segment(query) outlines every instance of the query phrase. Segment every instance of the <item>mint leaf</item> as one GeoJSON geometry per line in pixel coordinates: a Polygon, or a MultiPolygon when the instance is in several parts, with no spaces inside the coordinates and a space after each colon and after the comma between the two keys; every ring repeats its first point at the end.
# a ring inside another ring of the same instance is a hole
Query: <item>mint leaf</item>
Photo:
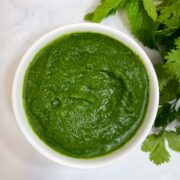
{"type": "Polygon", "coordinates": [[[123,3],[124,0],[101,0],[101,1],[100,5],[97,6],[94,12],[90,13],[85,16],[85,20],[96,22],[100,22],[106,17],[110,14],[116,12],[120,7],[123,3]]]}
{"type": "Polygon", "coordinates": [[[154,0],[143,0],[144,8],[149,16],[150,17],[152,18],[154,22],[157,20],[157,12],[154,4],[154,0]]]}
{"type": "Polygon", "coordinates": [[[164,132],[158,135],[153,134],[148,136],[144,142],[142,146],[142,151],[151,153],[149,155],[150,160],[157,165],[159,165],[163,163],[168,162],[170,157],[169,153],[166,149],[165,144],[165,137],[164,132]]]}
{"type": "Polygon", "coordinates": [[[128,15],[129,22],[130,24],[131,30],[135,37],[136,37],[141,41],[142,41],[144,45],[151,47],[154,47],[154,35],[155,25],[152,19],[149,17],[144,8],[142,0],[128,0],[125,5],[128,15]]]}

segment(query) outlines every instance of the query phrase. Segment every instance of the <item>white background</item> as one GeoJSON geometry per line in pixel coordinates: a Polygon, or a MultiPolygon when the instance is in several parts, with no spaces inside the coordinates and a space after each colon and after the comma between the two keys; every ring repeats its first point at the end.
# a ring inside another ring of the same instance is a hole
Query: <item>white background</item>
{"type": "MultiPolygon", "coordinates": [[[[171,151],[172,156],[170,163],[160,166],[156,166],[149,161],[148,155],[140,151],[140,147],[135,151],[117,163],[100,169],[86,170],[81,170],[64,167],[50,161],[44,157],[35,150],[32,147],[23,136],[18,127],[12,111],[11,100],[11,90],[13,77],[18,64],[26,50],[40,37],[49,31],[61,26],[74,23],[83,22],[83,16],[97,5],[98,0],[0,0],[0,180],[93,180],[165,180],[180,180],[180,171],[179,167],[180,163],[180,154],[171,151]]],[[[103,24],[116,28],[128,34],[129,34],[127,20],[124,12],[118,13],[116,15],[105,20],[103,24]]],[[[156,62],[160,59],[158,53],[143,47],[150,57],[153,62],[156,62]]]]}

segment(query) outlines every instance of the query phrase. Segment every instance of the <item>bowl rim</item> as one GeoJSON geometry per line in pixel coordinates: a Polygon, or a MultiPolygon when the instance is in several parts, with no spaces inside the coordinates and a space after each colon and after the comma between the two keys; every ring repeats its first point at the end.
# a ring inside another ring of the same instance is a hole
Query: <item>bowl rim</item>
{"type": "Polygon", "coordinates": [[[22,132],[26,138],[34,148],[49,159],[53,161],[62,165],[75,168],[86,169],[96,168],[111,164],[117,161],[137,148],[144,140],[150,131],[152,127],[157,113],[159,101],[159,90],[157,77],[155,71],[151,62],[149,58],[141,47],[132,39],[127,35],[113,28],[98,24],[92,23],[79,23],[60,27],[51,31],[43,36],[34,43],[25,54],[22,58],[18,66],[14,77],[12,89],[12,105],[15,117],[20,128],[22,132]],[[148,105],[144,119],[143,123],[138,129],[134,136],[121,148],[113,152],[106,155],[95,158],[87,159],[79,159],[70,157],[59,153],[54,150],[43,142],[34,132],[29,124],[24,111],[22,95],[22,90],[24,75],[30,62],[31,62],[35,54],[42,48],[54,39],[62,35],[71,33],[74,32],[94,32],[101,33],[116,39],[123,43],[139,56],[142,60],[149,78],[149,100],[148,105]]]}

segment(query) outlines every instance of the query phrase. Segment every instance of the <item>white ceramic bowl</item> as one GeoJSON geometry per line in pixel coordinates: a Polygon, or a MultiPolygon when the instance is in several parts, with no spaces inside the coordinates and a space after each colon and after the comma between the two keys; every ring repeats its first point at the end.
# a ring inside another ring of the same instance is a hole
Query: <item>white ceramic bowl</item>
{"type": "Polygon", "coordinates": [[[159,95],[158,83],[155,71],[152,64],[150,60],[146,54],[135,41],[130,38],[126,35],[119,31],[102,25],[90,23],[83,23],[81,24],[76,24],[58,28],[45,35],[36,42],[26,53],[22,59],[17,69],[14,79],[12,93],[12,103],[15,116],[17,120],[18,124],[24,135],[33,146],[42,154],[53,161],[66,166],[77,168],[84,168],[84,169],[101,167],[110,164],[119,160],[133,150],[142,143],[150,131],[152,126],[154,122],[158,107],[159,95]],[[150,87],[150,94],[148,106],[146,115],[143,123],[131,140],[127,142],[124,146],[114,152],[102,157],[89,159],[77,159],[62,155],[52,149],[39,139],[35,133],[34,133],[29,124],[24,111],[22,99],[22,90],[23,78],[27,68],[30,62],[33,58],[36,53],[49,42],[58,37],[62,35],[74,32],[88,32],[96,32],[104,34],[114,38],[118,40],[126,45],[142,58],[149,77],[150,87]]]}

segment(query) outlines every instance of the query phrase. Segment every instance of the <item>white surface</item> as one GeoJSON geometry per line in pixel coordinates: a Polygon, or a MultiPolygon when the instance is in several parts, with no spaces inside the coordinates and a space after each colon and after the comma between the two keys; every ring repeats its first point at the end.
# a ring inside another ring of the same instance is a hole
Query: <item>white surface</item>
{"type": "Polygon", "coordinates": [[[113,28],[98,24],[92,23],[76,23],[78,24],[69,25],[58,28],[48,33],[35,42],[31,47],[25,54],[21,60],[18,67],[13,81],[12,96],[12,103],[15,116],[19,126],[27,140],[41,153],[45,156],[53,161],[65,166],[86,169],[101,167],[114,163],[121,159],[126,155],[126,156],[131,152],[142,144],[146,137],[150,132],[153,125],[157,113],[159,102],[159,94],[158,81],[152,64],[150,60],[146,54],[142,49],[135,41],[125,34],[113,28]],[[140,56],[147,71],[149,79],[150,88],[150,92],[147,111],[143,123],[131,140],[118,150],[106,156],[90,159],[79,159],[62,156],[59,152],[54,151],[39,139],[34,133],[27,120],[24,110],[22,96],[22,86],[24,79],[24,75],[31,61],[38,51],[50,42],[62,35],[71,33],[76,32],[87,32],[91,32],[102,33],[120,41],[133,50],[136,54],[140,56]]]}
{"type": "MultiPolygon", "coordinates": [[[[143,180],[180,180],[180,174],[179,168],[180,160],[180,154],[171,152],[172,155],[170,163],[158,167],[152,164],[148,159],[147,154],[143,153],[138,149],[119,162],[101,169],[87,170],[80,170],[63,167],[48,160],[35,150],[32,147],[23,136],[18,127],[12,112],[11,101],[11,96],[12,80],[18,63],[25,52],[32,44],[36,40],[46,32],[60,26],[73,23],[83,22],[83,17],[85,13],[93,9],[97,2],[97,0],[0,0],[0,75],[0,180],[37,180],[41,179],[46,180],[101,180],[130,180],[134,179],[143,180]]],[[[127,28],[122,23],[120,19],[120,15],[116,13],[116,16],[109,18],[102,23],[116,28],[128,34],[127,28]]],[[[160,58],[156,52],[148,50],[148,53],[154,62],[160,58]]],[[[123,12],[121,17],[125,18],[123,12]]]]}

